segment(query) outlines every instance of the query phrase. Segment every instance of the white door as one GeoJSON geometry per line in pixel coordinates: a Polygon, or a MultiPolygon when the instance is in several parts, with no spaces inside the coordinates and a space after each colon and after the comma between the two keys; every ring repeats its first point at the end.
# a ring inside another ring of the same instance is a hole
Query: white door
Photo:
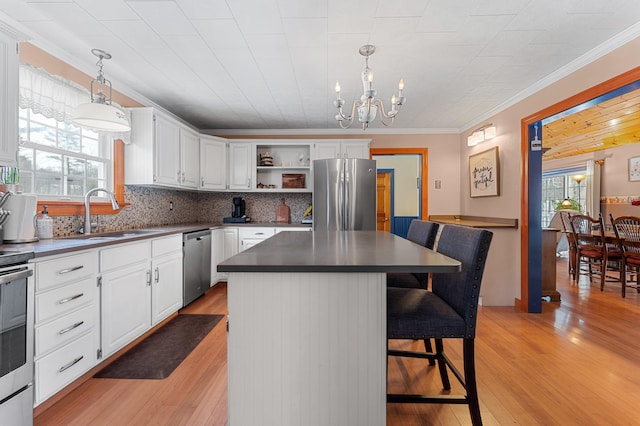
{"type": "Polygon", "coordinates": [[[242,190],[252,190],[252,171],[253,145],[250,143],[238,143],[230,142],[228,150],[229,154],[229,189],[242,190]]]}
{"type": "Polygon", "coordinates": [[[200,137],[200,189],[221,190],[226,189],[227,154],[226,141],[222,141],[211,137],[200,137]]]}
{"type": "Polygon", "coordinates": [[[199,150],[198,137],[197,133],[183,128],[180,129],[181,169],[181,186],[189,188],[195,188],[198,186],[199,166],[199,150]]]}
{"type": "Polygon", "coordinates": [[[152,315],[151,326],[155,325],[168,316],[182,307],[183,293],[183,268],[182,253],[175,254],[161,257],[152,261],[152,294],[151,305],[152,315]]]}
{"type": "Polygon", "coordinates": [[[136,338],[150,328],[151,308],[151,289],[150,284],[151,272],[149,268],[149,264],[145,262],[102,275],[101,295],[102,319],[102,343],[103,357],[107,357],[136,338]]]}
{"type": "Polygon", "coordinates": [[[177,186],[181,184],[180,165],[180,135],[179,126],[174,122],[166,118],[160,114],[156,114],[155,117],[155,173],[156,183],[177,186]]]}

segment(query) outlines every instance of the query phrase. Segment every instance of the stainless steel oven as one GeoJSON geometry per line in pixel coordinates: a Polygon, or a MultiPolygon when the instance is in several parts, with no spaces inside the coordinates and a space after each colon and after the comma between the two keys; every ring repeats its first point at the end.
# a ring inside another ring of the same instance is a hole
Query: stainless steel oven
{"type": "Polygon", "coordinates": [[[27,264],[28,259],[33,257],[33,252],[27,252],[0,250],[0,417],[3,425],[12,425],[21,426],[33,424],[33,393],[34,297],[33,280],[29,278],[33,273],[31,266],[27,264]]]}

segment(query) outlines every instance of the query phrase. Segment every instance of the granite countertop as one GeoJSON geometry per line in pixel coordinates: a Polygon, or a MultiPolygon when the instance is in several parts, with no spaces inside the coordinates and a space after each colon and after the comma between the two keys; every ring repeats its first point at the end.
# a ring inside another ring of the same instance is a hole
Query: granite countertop
{"type": "Polygon", "coordinates": [[[143,228],[91,234],[86,236],[81,234],[71,236],[42,240],[31,243],[7,244],[0,244],[0,250],[34,252],[35,258],[73,252],[81,250],[107,246],[135,241],[181,233],[191,232],[220,227],[256,226],[299,227],[311,225],[293,224],[278,224],[274,222],[264,223],[231,223],[213,222],[211,223],[192,223],[143,228]],[[114,234],[128,234],[112,238],[108,237],[114,234]],[[140,231],[144,233],[135,233],[140,231]]]}
{"type": "Polygon", "coordinates": [[[460,262],[429,249],[424,248],[405,239],[386,232],[368,231],[338,231],[288,232],[284,231],[230,258],[218,265],[218,272],[455,272],[460,270],[460,262]]]}

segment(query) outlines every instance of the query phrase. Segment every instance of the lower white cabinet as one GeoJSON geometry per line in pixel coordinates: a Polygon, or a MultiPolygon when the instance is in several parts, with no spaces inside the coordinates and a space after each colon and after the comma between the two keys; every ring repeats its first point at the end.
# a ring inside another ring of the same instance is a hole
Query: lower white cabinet
{"type": "Polygon", "coordinates": [[[96,365],[100,346],[99,335],[100,307],[97,283],[98,259],[96,250],[88,250],[68,255],[54,256],[38,259],[34,262],[35,296],[34,350],[35,394],[35,405],[38,405],[96,365]]]}
{"type": "Polygon", "coordinates": [[[276,234],[275,227],[243,227],[239,229],[239,253],[267,239],[272,236],[276,234]]]}
{"type": "Polygon", "coordinates": [[[182,234],[178,234],[167,237],[155,239],[151,243],[152,258],[151,263],[152,274],[151,295],[151,326],[155,325],[182,307],[183,303],[183,267],[182,234]]]}
{"type": "Polygon", "coordinates": [[[148,261],[117,269],[103,273],[101,279],[102,333],[102,357],[107,357],[139,336],[149,329],[151,324],[151,273],[148,261]]]}

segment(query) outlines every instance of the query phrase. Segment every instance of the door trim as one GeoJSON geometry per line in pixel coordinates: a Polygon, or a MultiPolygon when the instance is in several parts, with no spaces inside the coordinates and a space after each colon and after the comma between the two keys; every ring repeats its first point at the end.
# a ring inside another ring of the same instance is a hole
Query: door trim
{"type": "Polygon", "coordinates": [[[537,160],[530,157],[529,145],[530,135],[529,129],[537,122],[556,114],[631,83],[640,80],[640,66],[628,71],[581,92],[564,100],[543,109],[521,119],[521,225],[520,229],[521,251],[521,298],[515,300],[515,306],[528,312],[540,312],[540,298],[533,300],[529,297],[530,293],[529,282],[530,272],[541,274],[541,264],[535,265],[536,271],[529,270],[535,268],[529,265],[530,254],[542,248],[535,242],[541,238],[529,238],[532,232],[541,232],[541,226],[539,222],[533,229],[529,225],[529,194],[541,186],[539,179],[534,179],[530,176],[531,162],[537,160]]]}
{"type": "Polygon", "coordinates": [[[420,216],[421,220],[428,220],[428,148],[399,148],[370,148],[370,159],[375,155],[399,155],[406,154],[421,155],[421,185],[420,216]]]}

